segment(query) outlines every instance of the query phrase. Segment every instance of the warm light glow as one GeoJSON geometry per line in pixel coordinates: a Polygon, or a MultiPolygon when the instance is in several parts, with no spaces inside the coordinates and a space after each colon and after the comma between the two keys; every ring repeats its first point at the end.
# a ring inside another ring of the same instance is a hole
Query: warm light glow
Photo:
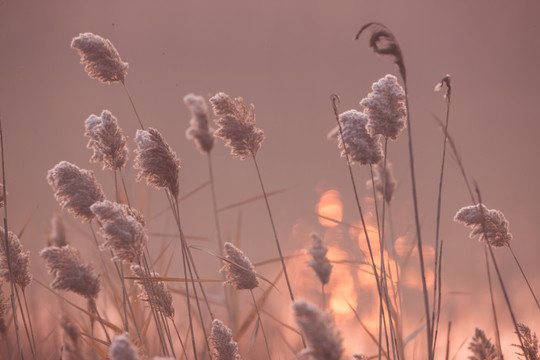
{"type": "Polygon", "coordinates": [[[319,216],[319,223],[326,227],[334,227],[338,225],[338,222],[341,222],[343,217],[343,212],[342,214],[343,206],[340,197],[340,193],[336,190],[329,190],[323,193],[317,206],[317,210],[318,214],[327,218],[335,220],[336,221],[329,220],[319,216]]]}
{"type": "Polygon", "coordinates": [[[351,316],[351,309],[349,303],[355,310],[357,306],[357,293],[355,290],[355,283],[350,269],[350,265],[346,264],[337,264],[334,262],[341,260],[348,259],[348,253],[336,247],[329,246],[327,255],[329,259],[333,264],[331,279],[327,287],[327,294],[329,294],[329,305],[335,316],[351,316]]]}

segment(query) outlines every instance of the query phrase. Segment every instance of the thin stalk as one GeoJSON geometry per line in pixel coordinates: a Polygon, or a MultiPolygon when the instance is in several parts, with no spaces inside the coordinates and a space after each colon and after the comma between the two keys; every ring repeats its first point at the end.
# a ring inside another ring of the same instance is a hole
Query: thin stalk
{"type": "MultiPolygon", "coordinates": [[[[449,360],[450,339],[451,327],[452,323],[451,320],[448,324],[447,336],[446,349],[445,356],[445,360],[449,360]]],[[[502,357],[499,358],[502,359],[502,357]]]]}
{"type": "Polygon", "coordinates": [[[27,313],[28,321],[30,329],[30,333],[31,335],[34,352],[37,352],[37,348],[35,339],[34,334],[31,317],[30,314],[28,304],[26,295],[25,290],[24,288],[21,288],[24,303],[26,312],[27,313]]]}
{"type": "Polygon", "coordinates": [[[160,313],[161,318],[162,322],[165,326],[164,327],[165,333],[167,337],[168,342],[171,349],[173,359],[174,358],[176,358],[176,354],[175,354],[170,328],[167,319],[164,315],[160,313]]]}
{"type": "Polygon", "coordinates": [[[538,300],[528,280],[528,279],[523,270],[520,263],[517,258],[510,244],[511,243],[507,243],[508,247],[521,273],[524,278],[533,297],[535,301],[538,308],[540,309],[540,305],[538,300]]]}
{"type": "Polygon", "coordinates": [[[17,342],[19,350],[20,358],[24,359],[23,349],[20,336],[20,332],[17,314],[17,308],[15,300],[15,285],[13,281],[13,276],[9,242],[9,238],[7,218],[7,192],[6,187],[5,164],[5,159],[4,154],[5,152],[3,138],[2,123],[0,118],[0,147],[2,167],[2,181],[3,187],[4,209],[4,235],[6,258],[8,266],[8,271],[10,287],[11,292],[10,296],[12,311],[16,333],[17,342]]]}
{"type": "Polygon", "coordinates": [[[132,107],[134,111],[140,126],[143,131],[145,129],[142,122],[138,112],[133,101],[131,96],[124,81],[123,80],[121,81],[126,94],[127,94],[129,100],[132,107]]]}
{"type": "Polygon", "coordinates": [[[322,298],[322,310],[325,311],[326,305],[325,287],[325,284],[323,283],[321,283],[322,287],[321,285],[322,291],[321,290],[322,298]]]}
{"type": "Polygon", "coordinates": [[[256,299],[255,298],[252,289],[250,289],[250,293],[257,313],[258,319],[263,335],[266,347],[268,358],[269,359],[271,360],[271,355],[267,337],[264,329],[263,324],[261,319],[259,310],[256,299]]]}
{"type": "Polygon", "coordinates": [[[24,327],[30,347],[31,352],[34,359],[36,359],[36,352],[35,345],[33,341],[33,333],[31,336],[24,312],[23,307],[17,287],[15,287],[16,297],[19,305],[19,309],[20,309],[24,327]]]}
{"type": "Polygon", "coordinates": [[[484,249],[485,260],[489,286],[491,303],[492,312],[495,326],[496,334],[496,343],[498,354],[498,359],[503,359],[502,352],[500,337],[500,333],[498,321],[495,304],[494,299],[492,284],[491,274],[490,270],[489,261],[487,250],[487,246],[485,246],[484,249]]]}
{"type": "Polygon", "coordinates": [[[91,306],[92,310],[96,315],[98,318],[99,323],[100,323],[104,332],[108,342],[110,344],[112,343],[111,339],[105,326],[102,318],[98,310],[97,305],[94,299],[92,298],[87,298],[88,300],[89,305],[91,306]]]}
{"type": "Polygon", "coordinates": [[[415,173],[414,162],[413,148],[412,131],[410,117],[410,110],[409,108],[407,83],[405,79],[403,79],[404,83],[404,88],[406,96],[405,100],[407,112],[408,142],[412,190],[414,209],[414,214],[416,231],[417,247],[419,256],[421,275],[423,294],[426,319],[427,344],[428,350],[428,359],[433,360],[432,341],[432,330],[430,318],[430,314],[427,285],[425,274],[425,268],[420,225],[418,204],[415,173]]]}
{"type": "Polygon", "coordinates": [[[175,332],[180,343],[182,348],[183,354],[184,357],[187,358],[187,355],[185,347],[180,334],[179,333],[178,329],[174,321],[172,321],[175,332]]]}

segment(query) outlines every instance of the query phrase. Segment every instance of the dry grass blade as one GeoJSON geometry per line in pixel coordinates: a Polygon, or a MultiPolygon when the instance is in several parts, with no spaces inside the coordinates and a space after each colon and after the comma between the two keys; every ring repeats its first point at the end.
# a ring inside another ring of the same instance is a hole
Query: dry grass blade
{"type": "Polygon", "coordinates": [[[23,226],[19,232],[18,235],[19,238],[23,238],[22,237],[25,231],[28,226],[39,208],[39,203],[33,210],[26,220],[23,226]]]}
{"type": "MultiPolygon", "coordinates": [[[[210,181],[206,181],[194,189],[190,191],[178,199],[178,203],[180,203],[184,201],[200,191],[210,184],[210,181]]],[[[149,217],[149,220],[153,220],[166,213],[168,213],[169,210],[170,212],[170,208],[171,207],[167,206],[165,208],[159,211],[155,214],[153,216],[149,217]]]]}
{"type": "MultiPolygon", "coordinates": [[[[377,339],[374,334],[372,334],[368,328],[362,321],[358,313],[346,298],[344,298],[344,299],[346,303],[354,314],[356,319],[372,341],[376,346],[378,349],[379,347],[379,343],[377,339]]],[[[382,355],[386,358],[388,358],[386,353],[382,347],[381,346],[382,351],[382,355]]]]}
{"type": "MultiPolygon", "coordinates": [[[[169,282],[183,282],[187,279],[183,278],[177,277],[172,277],[158,276],[150,278],[141,278],[134,276],[126,276],[123,278],[130,280],[146,280],[158,282],[160,281],[169,282]]],[[[210,279],[194,279],[193,281],[199,283],[197,282],[206,283],[218,283],[223,281],[224,280],[210,279]]]]}
{"type": "MultiPolygon", "coordinates": [[[[259,200],[264,199],[264,195],[258,195],[253,197],[222,207],[217,209],[218,213],[219,212],[223,211],[242,206],[243,205],[259,200]]],[[[267,197],[273,196],[289,190],[293,188],[294,187],[290,187],[286,188],[280,189],[274,191],[268,192],[266,193],[267,197]]]]}

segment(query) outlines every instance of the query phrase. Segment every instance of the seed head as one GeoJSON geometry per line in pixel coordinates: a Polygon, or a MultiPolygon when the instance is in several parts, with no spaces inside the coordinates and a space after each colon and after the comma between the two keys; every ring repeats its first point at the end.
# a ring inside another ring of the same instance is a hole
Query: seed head
{"type": "Polygon", "coordinates": [[[8,240],[7,249],[9,252],[9,263],[8,260],[8,255],[6,249],[5,229],[0,226],[0,277],[9,282],[12,278],[13,283],[18,285],[24,289],[32,282],[32,275],[29,270],[30,264],[30,251],[25,252],[17,235],[10,231],[8,233],[8,240]],[[11,265],[11,278],[10,275],[10,263],[11,265]]]}
{"type": "Polygon", "coordinates": [[[326,256],[328,249],[321,239],[318,234],[312,232],[311,236],[313,240],[312,246],[307,249],[308,253],[313,257],[308,261],[308,265],[314,270],[317,276],[323,285],[328,284],[332,269],[332,265],[326,256]]]}
{"type": "Polygon", "coordinates": [[[512,235],[509,231],[509,223],[506,219],[501,211],[492,209],[493,210],[488,209],[482,204],[477,204],[460,209],[456,214],[454,218],[454,221],[462,223],[471,228],[470,238],[479,237],[479,240],[484,241],[495,247],[501,247],[508,244],[512,239],[512,235]]]}
{"type": "Polygon", "coordinates": [[[126,139],[121,128],[119,127],[117,119],[107,110],[103,110],[100,116],[92,115],[85,121],[85,126],[86,130],[85,135],[90,138],[86,148],[93,149],[94,153],[89,161],[94,163],[99,162],[103,163],[103,169],[118,170],[124,166],[127,160],[128,152],[126,143],[126,139]]]}
{"type": "MultiPolygon", "coordinates": [[[[394,193],[397,186],[397,183],[393,175],[391,162],[387,161],[385,170],[382,163],[378,163],[373,167],[374,173],[374,178],[375,190],[389,205],[393,197],[394,193]]],[[[366,184],[369,189],[373,184],[370,179],[366,184]]]]}
{"type": "Polygon", "coordinates": [[[48,236],[48,246],[55,246],[60,247],[64,246],[68,244],[65,225],[62,217],[59,211],[55,211],[51,220],[51,230],[48,236]]]}
{"type": "Polygon", "coordinates": [[[127,333],[116,336],[109,348],[109,355],[112,360],[140,360],[140,357],[138,356],[137,349],[131,342],[127,333]]]}
{"type": "Polygon", "coordinates": [[[148,302],[151,306],[164,315],[170,318],[174,318],[174,308],[172,302],[172,296],[166,284],[162,281],[156,281],[152,278],[160,276],[156,272],[152,272],[149,277],[141,266],[137,265],[132,265],[131,268],[132,272],[141,279],[136,281],[140,290],[140,297],[142,301],[148,302]]]}
{"type": "Polygon", "coordinates": [[[194,94],[188,94],[182,99],[191,112],[192,116],[190,120],[190,126],[186,132],[186,137],[189,139],[194,141],[201,153],[210,153],[214,144],[213,128],[209,127],[209,112],[205,100],[202,96],[198,96],[194,94]]]}
{"type": "Polygon", "coordinates": [[[264,138],[264,132],[256,127],[255,115],[253,103],[250,107],[246,106],[242,98],[231,99],[227,94],[220,92],[210,99],[213,109],[215,115],[219,117],[215,121],[218,127],[214,135],[226,141],[226,146],[230,147],[232,156],[243,160],[256,153],[259,149],[264,138]]]}
{"type": "Polygon", "coordinates": [[[218,319],[214,319],[212,323],[212,327],[211,332],[209,339],[210,344],[211,348],[211,356],[212,360],[240,360],[241,358],[238,352],[238,347],[237,343],[233,339],[231,330],[218,319]]]}
{"type": "Polygon", "coordinates": [[[471,360],[497,360],[497,349],[486,336],[484,332],[476,327],[475,334],[470,343],[468,348],[472,354],[468,359],[471,360]]]}
{"type": "Polygon", "coordinates": [[[225,283],[233,286],[236,290],[247,289],[251,290],[259,285],[255,270],[251,262],[240,249],[236,248],[233,244],[227,242],[224,244],[225,256],[228,261],[224,261],[224,265],[220,271],[225,274],[227,280],[225,283]]]}
{"type": "Polygon", "coordinates": [[[76,49],[81,57],[81,64],[85,65],[85,70],[91,78],[97,79],[103,83],[123,82],[127,74],[128,63],[122,61],[115,47],[109,40],[88,32],[79,34],[79,36],[72,39],[71,48],[76,49]]]}

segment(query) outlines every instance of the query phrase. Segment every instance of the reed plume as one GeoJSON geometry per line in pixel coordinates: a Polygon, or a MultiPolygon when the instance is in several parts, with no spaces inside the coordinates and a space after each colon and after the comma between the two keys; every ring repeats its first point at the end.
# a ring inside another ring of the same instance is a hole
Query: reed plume
{"type": "Polygon", "coordinates": [[[360,103],[364,108],[364,112],[368,119],[367,126],[368,131],[372,136],[381,135],[388,139],[395,140],[400,133],[406,126],[406,121],[407,111],[405,103],[406,96],[404,91],[397,81],[397,79],[394,75],[389,74],[372,84],[372,90],[367,97],[361,100],[360,103]]]}
{"type": "Polygon", "coordinates": [[[112,360],[140,360],[137,349],[131,342],[127,333],[123,333],[115,337],[109,349],[109,355],[112,360]]]}
{"type": "Polygon", "coordinates": [[[394,194],[397,187],[397,183],[393,175],[392,166],[387,159],[386,164],[386,168],[382,163],[377,163],[373,168],[374,174],[373,181],[371,180],[367,181],[366,186],[370,188],[374,185],[375,191],[382,197],[383,197],[387,204],[390,204],[394,194]]]}
{"type": "Polygon", "coordinates": [[[214,319],[212,323],[212,327],[211,332],[209,339],[210,344],[211,348],[211,356],[212,360],[240,360],[241,358],[238,352],[238,345],[233,339],[231,330],[218,319],[214,319]]]}
{"type": "Polygon", "coordinates": [[[470,238],[479,237],[479,240],[487,242],[490,245],[494,247],[501,247],[509,244],[513,237],[509,230],[509,223],[506,219],[501,211],[492,209],[487,209],[483,203],[462,208],[455,214],[454,221],[462,223],[471,228],[470,238]]]}
{"type": "Polygon", "coordinates": [[[369,134],[366,127],[368,123],[368,119],[365,114],[356,110],[349,110],[339,115],[339,120],[341,123],[342,137],[339,131],[339,127],[337,127],[328,134],[328,138],[337,138],[339,148],[342,149],[341,156],[346,158],[347,152],[352,165],[356,162],[361,165],[374,164],[380,162],[383,155],[379,139],[369,134]]]}
{"type": "Polygon", "coordinates": [[[81,58],[81,64],[85,65],[85,70],[90,78],[98,79],[100,82],[108,84],[115,82],[124,82],[127,73],[128,63],[122,61],[118,52],[112,43],[107,39],[89,32],[82,33],[72,39],[71,48],[77,50],[81,58]]]}
{"type": "Polygon", "coordinates": [[[62,330],[62,341],[61,356],[61,360],[79,360],[83,355],[81,347],[80,334],[80,330],[67,316],[63,316],[60,323],[62,330]]]}
{"type": "Polygon", "coordinates": [[[342,344],[342,338],[340,332],[335,328],[334,321],[330,313],[320,311],[317,307],[303,300],[298,300],[293,303],[293,308],[295,319],[307,342],[307,348],[300,353],[300,356],[307,356],[314,360],[340,360],[344,351],[342,344]]]}
{"type": "Polygon", "coordinates": [[[259,149],[265,137],[263,131],[255,126],[256,125],[254,107],[252,103],[250,107],[246,105],[241,97],[232,99],[227,94],[220,92],[215,95],[210,99],[215,115],[219,117],[215,121],[218,127],[214,134],[225,141],[227,146],[231,148],[231,153],[234,157],[243,160],[256,153],[259,149]]]}
{"type": "Polygon", "coordinates": [[[30,251],[25,252],[17,235],[10,231],[8,233],[8,250],[6,247],[5,230],[0,227],[0,276],[9,282],[11,280],[15,284],[19,285],[23,290],[32,282],[32,275],[30,272],[30,251]],[[8,259],[7,252],[9,252],[10,263],[8,263],[8,259]],[[11,275],[10,272],[10,264],[11,266],[11,275]]]}
{"type": "Polygon", "coordinates": [[[51,229],[49,233],[47,238],[47,242],[48,246],[54,246],[61,247],[69,244],[66,235],[66,228],[62,217],[59,211],[55,211],[51,220],[51,229]]]}
{"type": "Polygon", "coordinates": [[[136,282],[140,290],[140,294],[139,296],[141,300],[147,302],[155,309],[164,315],[172,319],[175,311],[172,302],[172,296],[166,284],[162,281],[157,281],[153,278],[160,276],[156,272],[152,272],[149,278],[143,268],[139,265],[132,265],[131,268],[132,272],[139,278],[136,282]]]}
{"type": "Polygon", "coordinates": [[[76,217],[81,219],[84,222],[90,222],[94,217],[94,213],[90,210],[90,206],[96,202],[104,200],[105,196],[101,186],[97,181],[92,171],[81,169],[75,165],[66,161],[62,161],[49,171],[47,177],[48,183],[53,189],[56,199],[62,208],[66,209],[76,217]]]}
{"type": "Polygon", "coordinates": [[[92,149],[93,153],[90,162],[94,163],[101,162],[104,169],[117,170],[121,169],[126,163],[128,156],[128,149],[126,144],[127,140],[118,124],[117,118],[113,116],[111,112],[107,110],[103,110],[100,116],[92,115],[85,120],[85,127],[86,131],[84,135],[89,138],[87,148],[92,149]]]}
{"type": "Polygon", "coordinates": [[[213,133],[214,129],[209,126],[209,111],[205,101],[204,97],[193,94],[190,93],[183,98],[184,103],[190,110],[192,117],[190,120],[190,127],[187,129],[186,134],[187,139],[193,140],[197,146],[198,149],[204,154],[208,154],[212,150],[214,143],[214,137],[213,133]]]}
{"type": "Polygon", "coordinates": [[[471,351],[472,355],[467,358],[470,360],[501,360],[503,359],[498,359],[496,347],[492,343],[486,336],[483,330],[476,328],[475,330],[475,334],[467,348],[471,351]]]}
{"type": "Polygon", "coordinates": [[[83,263],[79,251],[73,247],[69,245],[62,247],[51,246],[43,249],[39,254],[44,260],[49,273],[56,277],[51,284],[52,289],[70,291],[78,294],[90,300],[95,300],[101,288],[100,276],[96,274],[92,266],[83,263]]]}
{"type": "Polygon", "coordinates": [[[167,189],[176,200],[179,192],[179,184],[178,173],[180,169],[180,161],[176,154],[168,144],[164,141],[163,137],[159,131],[153,128],[149,128],[146,130],[137,130],[135,140],[138,147],[135,151],[136,155],[134,167],[138,171],[137,180],[145,179],[147,184],[159,189],[167,189]]]}
{"type": "Polygon", "coordinates": [[[225,283],[233,286],[237,290],[247,289],[251,290],[259,285],[255,270],[251,262],[240,249],[236,248],[233,244],[226,242],[224,246],[226,260],[224,265],[220,271],[225,274],[227,279],[225,283]]]}
{"type": "Polygon", "coordinates": [[[538,339],[536,333],[532,332],[528,326],[522,323],[517,323],[519,334],[522,340],[522,345],[515,345],[513,346],[520,348],[523,353],[517,354],[522,357],[526,360],[540,360],[540,348],[538,343],[538,339]]]}
{"type": "Polygon", "coordinates": [[[120,204],[106,200],[92,204],[91,209],[101,225],[100,229],[105,240],[101,248],[108,248],[112,250],[114,254],[114,260],[140,264],[148,238],[146,233],[144,220],[140,214],[134,209],[124,204],[120,204]]]}
{"type": "Polygon", "coordinates": [[[318,234],[312,233],[311,235],[313,242],[311,246],[306,251],[313,257],[308,261],[308,265],[314,270],[322,285],[328,284],[332,269],[332,265],[329,261],[327,257],[327,253],[328,249],[318,234]]]}

